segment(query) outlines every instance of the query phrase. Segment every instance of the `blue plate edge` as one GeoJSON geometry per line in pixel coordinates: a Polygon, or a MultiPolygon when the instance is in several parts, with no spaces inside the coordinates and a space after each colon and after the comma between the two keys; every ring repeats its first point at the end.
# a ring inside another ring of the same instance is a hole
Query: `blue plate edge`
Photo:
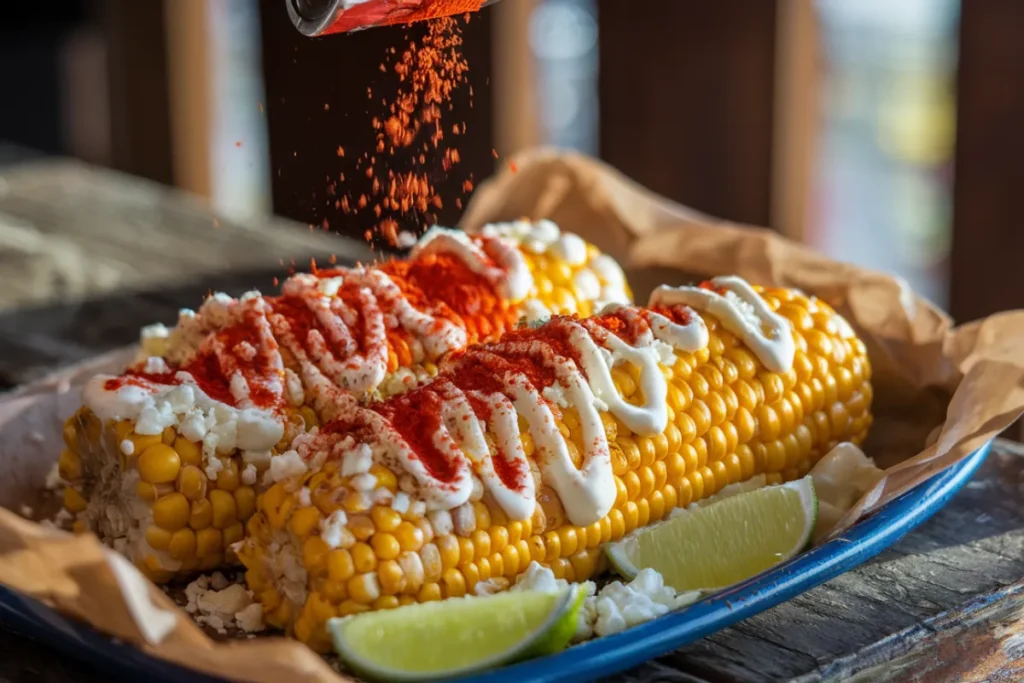
{"type": "MultiPolygon", "coordinates": [[[[942,471],[896,499],[840,536],[748,581],[681,610],[622,632],[570,648],[558,654],[458,680],[463,683],[548,683],[589,680],[623,671],[672,651],[803,593],[853,568],[895,544],[901,538],[939,511],[972,478],[993,447],[991,440],[962,461],[942,471]]],[[[131,645],[114,640],[84,624],[66,618],[40,603],[0,584],[0,622],[14,631],[35,639],[71,657],[89,663],[106,672],[122,675],[145,672],[151,680],[174,682],[219,680],[149,655],[131,645]]]]}

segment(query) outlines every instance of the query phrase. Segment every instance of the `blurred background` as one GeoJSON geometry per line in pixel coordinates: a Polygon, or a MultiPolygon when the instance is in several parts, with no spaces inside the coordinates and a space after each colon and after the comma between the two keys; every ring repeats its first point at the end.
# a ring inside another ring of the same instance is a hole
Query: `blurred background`
{"type": "MultiPolygon", "coordinates": [[[[1016,203],[1022,178],[1024,92],[1022,88],[1024,3],[1014,0],[740,0],[716,4],[670,0],[504,0],[473,17],[463,29],[474,102],[458,109],[468,129],[459,144],[463,169],[482,180],[510,154],[527,146],[550,143],[599,156],[651,189],[700,210],[739,222],[769,226],[837,258],[900,274],[915,289],[963,320],[1024,304],[1024,291],[1013,278],[1024,236],[1017,228],[1016,203]]],[[[401,48],[423,28],[384,28],[312,40],[301,36],[288,22],[284,0],[56,0],[45,3],[7,2],[0,7],[0,164],[12,165],[38,156],[67,156],[199,195],[220,215],[243,223],[271,212],[305,224],[324,224],[358,238],[366,227],[364,218],[342,220],[325,193],[328,182],[346,170],[337,146],[356,151],[373,142],[366,91],[388,81],[378,66],[389,47],[401,48]]],[[[454,223],[460,211],[448,202],[440,218],[454,223]]]]}

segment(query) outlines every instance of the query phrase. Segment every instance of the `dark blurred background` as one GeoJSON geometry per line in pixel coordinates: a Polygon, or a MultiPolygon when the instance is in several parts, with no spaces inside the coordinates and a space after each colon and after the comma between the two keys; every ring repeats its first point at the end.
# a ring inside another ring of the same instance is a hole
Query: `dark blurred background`
{"type": "MultiPolygon", "coordinates": [[[[1019,187],[1024,186],[1024,90],[1020,86],[1024,72],[1024,2],[1009,0],[736,0],[724,3],[602,0],[505,0],[473,17],[463,29],[474,97],[455,110],[468,129],[460,141],[461,175],[442,191],[454,197],[464,175],[484,179],[504,157],[533,144],[554,144],[597,155],[659,193],[724,218],[771,227],[841,259],[901,274],[916,289],[963,320],[1024,304],[1024,288],[1016,286],[1015,269],[1024,255],[1024,232],[1017,228],[1019,187]]],[[[343,220],[325,193],[329,181],[352,171],[354,156],[374,143],[369,121],[379,110],[366,89],[394,87],[378,66],[389,47],[401,49],[424,28],[384,28],[312,40],[300,36],[287,21],[283,0],[62,0],[48,3],[10,2],[0,4],[0,162],[36,155],[66,155],[154,180],[205,197],[217,212],[240,220],[269,212],[360,236],[367,217],[343,220]]],[[[452,224],[460,211],[449,201],[440,219],[452,224]]]]}

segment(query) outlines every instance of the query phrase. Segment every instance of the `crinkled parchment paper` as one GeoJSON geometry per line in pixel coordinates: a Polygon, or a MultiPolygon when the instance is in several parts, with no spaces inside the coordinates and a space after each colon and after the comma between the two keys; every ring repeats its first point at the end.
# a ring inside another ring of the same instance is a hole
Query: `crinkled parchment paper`
{"type": "MultiPolygon", "coordinates": [[[[548,217],[620,259],[641,304],[656,284],[681,284],[711,275],[738,274],[755,283],[796,287],[821,297],[843,314],[865,340],[873,365],[875,426],[864,450],[887,470],[840,521],[832,535],[839,534],[864,515],[974,451],[1014,421],[1024,410],[1024,311],[1004,313],[956,328],[944,313],[911,292],[899,278],[826,259],[769,231],[721,222],[658,197],[591,158],[537,149],[514,159],[515,173],[508,168],[479,188],[461,225],[471,231],[490,221],[548,217]]],[[[279,637],[218,643],[209,639],[157,588],[145,582],[90,537],[74,537],[33,524],[6,510],[0,510],[0,582],[160,657],[222,677],[255,681],[338,681],[339,677],[324,661],[303,646],[279,637]]],[[[78,407],[78,387],[94,372],[120,369],[126,355],[114,354],[62,373],[0,401],[0,504],[15,511],[23,504],[37,505],[46,473],[59,454],[61,422],[78,407]]]]}

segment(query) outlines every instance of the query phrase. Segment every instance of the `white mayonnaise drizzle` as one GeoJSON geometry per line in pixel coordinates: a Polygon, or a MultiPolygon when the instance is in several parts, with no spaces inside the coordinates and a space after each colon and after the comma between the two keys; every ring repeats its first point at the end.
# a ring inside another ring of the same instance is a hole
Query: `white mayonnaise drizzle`
{"type": "Polygon", "coordinates": [[[425,233],[411,251],[412,258],[431,253],[449,253],[460,259],[475,273],[483,277],[494,286],[501,296],[515,302],[521,301],[528,295],[533,285],[533,278],[522,254],[514,243],[496,238],[473,239],[462,231],[434,226],[425,233]]]}
{"type": "Polygon", "coordinates": [[[522,448],[519,419],[524,419],[535,446],[535,458],[546,484],[556,491],[571,523],[582,526],[598,521],[610,511],[616,496],[609,446],[600,413],[606,409],[637,434],[651,436],[663,432],[667,425],[667,384],[661,367],[662,353],[659,347],[668,344],[678,351],[695,352],[707,344],[707,327],[694,312],[685,326],[658,315],[655,326],[648,328],[646,312],[630,307],[615,311],[631,329],[632,345],[592,321],[579,322],[566,318],[556,318],[547,324],[548,328],[561,331],[576,360],[561,355],[544,337],[519,341],[502,341],[475,347],[445,367],[450,373],[436,390],[444,400],[443,426],[433,437],[438,452],[448,455],[456,474],[451,481],[436,481],[390,425],[379,425],[379,418],[370,418],[392,461],[398,461],[416,480],[421,496],[432,510],[451,510],[470,501],[473,474],[511,519],[526,519],[534,512],[536,491],[532,477],[523,475],[512,489],[495,473],[493,457],[511,458],[518,473],[529,473],[529,464],[522,448]],[[552,370],[557,383],[544,389],[544,396],[560,396],[558,402],[574,407],[579,417],[583,450],[581,467],[577,468],[550,407],[528,377],[515,369],[519,357],[552,370]],[[489,394],[473,391],[473,397],[488,404],[490,415],[486,426],[496,439],[498,454],[490,454],[481,423],[456,385],[459,368],[475,361],[488,368],[512,367],[494,378],[502,385],[502,392],[489,394]],[[624,361],[638,367],[642,404],[632,405],[617,392],[611,373],[613,365],[624,361]]]}
{"type": "Polygon", "coordinates": [[[744,280],[735,276],[714,277],[710,282],[713,287],[725,290],[724,295],[712,290],[696,287],[673,287],[662,285],[655,289],[650,298],[649,307],[684,305],[714,316],[719,319],[723,326],[742,340],[755,354],[768,370],[775,372],[788,372],[792,367],[795,354],[795,345],[790,322],[770,309],[764,299],[744,280]]]}

